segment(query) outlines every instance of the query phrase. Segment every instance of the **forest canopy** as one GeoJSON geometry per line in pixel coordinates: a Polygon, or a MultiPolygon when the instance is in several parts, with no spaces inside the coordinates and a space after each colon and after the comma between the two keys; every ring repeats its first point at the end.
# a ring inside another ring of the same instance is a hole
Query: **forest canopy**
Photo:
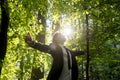
{"type": "MultiPolygon", "coordinates": [[[[79,80],[119,80],[120,78],[120,23],[120,1],[118,0],[1,0],[1,2],[0,0],[1,6],[3,1],[7,1],[8,8],[4,8],[9,10],[9,12],[8,17],[9,23],[6,35],[7,35],[7,43],[5,55],[3,62],[1,74],[1,80],[30,80],[31,78],[37,80],[33,76],[37,72],[34,70],[38,70],[38,75],[39,79],[44,80],[46,80],[46,78],[48,74],[51,67],[52,62],[51,64],[52,59],[50,55],[44,53],[37,50],[35,50],[31,48],[25,43],[24,39],[28,32],[32,35],[33,39],[37,42],[40,42],[47,45],[51,43],[53,34],[57,31],[61,32],[67,37],[67,41],[65,44],[69,49],[76,50],[88,50],[85,56],[80,57],[76,57],[78,63],[79,71],[79,80]],[[88,76],[86,76],[87,74],[88,72],[88,76]]],[[[3,19],[2,15],[2,6],[0,9],[0,39],[2,42],[2,37],[1,35],[4,29],[2,27],[3,22],[2,19],[3,19]]],[[[0,67],[1,65],[1,60],[0,62],[0,67]]],[[[1,43],[0,46],[1,48],[1,43]]]]}

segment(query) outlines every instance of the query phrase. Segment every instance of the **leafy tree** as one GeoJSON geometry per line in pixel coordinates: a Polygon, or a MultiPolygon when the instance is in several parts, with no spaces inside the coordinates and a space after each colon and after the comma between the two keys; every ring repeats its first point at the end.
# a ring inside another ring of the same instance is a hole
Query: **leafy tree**
{"type": "MultiPolygon", "coordinates": [[[[120,7],[119,2],[118,0],[35,0],[37,1],[31,0],[8,0],[9,10],[10,10],[10,14],[6,19],[1,17],[1,24],[0,28],[1,30],[0,35],[0,39],[2,39],[1,35],[2,29],[2,19],[8,20],[9,24],[8,32],[6,35],[8,34],[7,51],[7,53],[4,60],[2,72],[1,76],[1,80],[5,80],[6,79],[11,80],[16,79],[23,80],[27,80],[31,78],[32,70],[35,67],[40,69],[43,70],[40,66],[42,61],[44,68],[44,80],[45,80],[50,68],[52,59],[50,56],[33,49],[27,46],[24,41],[24,37],[29,31],[33,37],[34,40],[36,40],[36,35],[37,35],[38,42],[43,41],[44,44],[50,43],[51,35],[56,31],[63,31],[64,28],[68,28],[68,27],[72,28],[73,32],[73,33],[68,36],[68,40],[66,43],[67,47],[71,49],[76,49],[81,50],[86,49],[86,44],[87,46],[86,39],[86,14],[90,15],[87,18],[89,30],[89,46],[88,44],[90,54],[89,55],[89,62],[88,66],[86,66],[87,60],[86,62],[87,55],[77,58],[79,70],[79,80],[89,79],[94,80],[116,80],[120,79],[119,75],[120,69],[119,65],[120,63],[119,54],[120,42],[119,37],[120,39],[119,33],[120,35],[119,27],[120,29],[120,15],[119,11],[120,7]],[[38,39],[40,38],[38,36],[42,36],[42,38],[38,39]],[[87,75],[87,69],[89,73],[87,75]],[[9,20],[9,16],[10,18],[10,23],[9,20]]],[[[3,7],[2,6],[0,11],[2,14],[2,8],[5,8],[3,7]]],[[[2,43],[2,40],[0,40],[0,47],[2,43]]],[[[8,25],[8,24],[4,24],[4,25],[8,25]]],[[[5,49],[4,52],[6,51],[5,49]]]]}
{"type": "Polygon", "coordinates": [[[1,74],[2,67],[3,65],[3,61],[5,57],[6,53],[7,43],[7,34],[9,23],[9,13],[8,4],[7,0],[2,0],[0,1],[1,9],[1,18],[0,31],[0,47],[1,45],[0,52],[0,56],[1,54],[0,59],[0,76],[1,74]]]}

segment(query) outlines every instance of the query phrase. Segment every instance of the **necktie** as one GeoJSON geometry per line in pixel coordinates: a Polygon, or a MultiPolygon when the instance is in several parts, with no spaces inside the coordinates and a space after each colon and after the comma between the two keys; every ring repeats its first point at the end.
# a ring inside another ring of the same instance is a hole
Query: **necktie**
{"type": "Polygon", "coordinates": [[[69,51],[65,49],[67,53],[68,63],[68,69],[71,69],[72,67],[72,62],[71,55],[70,51],[69,51]]]}

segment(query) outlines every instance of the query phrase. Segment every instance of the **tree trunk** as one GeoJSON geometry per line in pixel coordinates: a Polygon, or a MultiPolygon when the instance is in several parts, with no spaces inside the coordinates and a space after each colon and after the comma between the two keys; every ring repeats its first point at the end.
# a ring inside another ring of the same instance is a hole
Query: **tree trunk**
{"type": "MultiPolygon", "coordinates": [[[[36,37],[37,41],[45,44],[45,37],[46,33],[45,35],[46,31],[46,20],[44,16],[40,14],[42,13],[39,11],[38,12],[38,24],[43,26],[42,31],[43,32],[38,33],[38,35],[36,37]],[[41,23],[39,23],[39,20],[41,20],[41,23]]],[[[43,78],[44,76],[44,63],[41,62],[40,66],[38,67],[32,67],[31,78],[31,80],[38,80],[43,78]],[[42,69],[42,70],[41,71],[41,69],[42,69]]],[[[35,61],[35,59],[36,55],[34,54],[33,64],[35,61]]]]}
{"type": "Polygon", "coordinates": [[[7,43],[7,33],[9,22],[9,13],[8,4],[7,0],[1,0],[0,4],[1,6],[1,15],[2,13],[1,18],[0,32],[0,75],[1,73],[2,67],[4,58],[6,53],[7,43]]]}
{"type": "Polygon", "coordinates": [[[82,59],[82,76],[81,80],[84,80],[84,64],[82,59]]]}
{"type": "Polygon", "coordinates": [[[88,21],[88,14],[86,14],[86,45],[87,43],[86,47],[87,53],[87,57],[86,60],[87,58],[86,69],[86,80],[89,80],[89,34],[88,21]]]}
{"type": "Polygon", "coordinates": [[[36,37],[37,41],[43,43],[45,43],[45,39],[46,27],[46,20],[44,16],[40,14],[42,13],[39,11],[38,10],[38,24],[44,26],[42,28],[42,32],[38,33],[38,35],[36,37]],[[41,22],[40,24],[39,20],[41,20],[41,22]]]}

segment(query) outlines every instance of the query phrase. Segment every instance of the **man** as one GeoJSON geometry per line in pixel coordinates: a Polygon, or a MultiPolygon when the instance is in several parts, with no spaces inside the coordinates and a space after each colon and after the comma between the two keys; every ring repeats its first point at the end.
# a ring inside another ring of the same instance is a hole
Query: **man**
{"type": "Polygon", "coordinates": [[[25,42],[30,46],[35,49],[39,50],[43,52],[51,54],[51,55],[53,58],[52,68],[51,69],[49,74],[47,78],[47,80],[77,80],[78,76],[78,71],[77,62],[75,58],[77,56],[82,55],[85,53],[82,51],[74,51],[70,50],[65,47],[64,48],[64,43],[66,40],[66,39],[61,33],[57,33],[53,36],[53,40],[51,44],[49,45],[42,45],[44,44],[34,42],[31,37],[29,33],[28,34],[25,39],[25,42]]]}

